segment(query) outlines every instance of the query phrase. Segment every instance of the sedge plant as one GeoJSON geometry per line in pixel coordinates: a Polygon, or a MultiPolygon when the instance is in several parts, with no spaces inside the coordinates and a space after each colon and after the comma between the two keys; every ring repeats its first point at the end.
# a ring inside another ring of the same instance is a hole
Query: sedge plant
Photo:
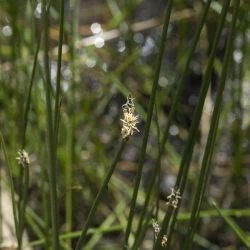
{"type": "Polygon", "coordinates": [[[133,219],[135,211],[136,203],[142,174],[143,166],[146,153],[147,145],[149,134],[152,117],[155,104],[156,95],[158,84],[160,73],[162,61],[165,49],[165,43],[168,29],[169,25],[170,17],[173,4],[173,0],[169,0],[167,4],[165,16],[163,29],[162,31],[160,47],[156,64],[156,68],[152,87],[150,99],[149,104],[149,109],[147,114],[147,118],[143,140],[141,148],[139,162],[137,171],[135,179],[135,183],[131,202],[127,225],[125,233],[125,236],[123,248],[124,250],[128,248],[129,234],[130,236],[132,225],[133,219]]]}

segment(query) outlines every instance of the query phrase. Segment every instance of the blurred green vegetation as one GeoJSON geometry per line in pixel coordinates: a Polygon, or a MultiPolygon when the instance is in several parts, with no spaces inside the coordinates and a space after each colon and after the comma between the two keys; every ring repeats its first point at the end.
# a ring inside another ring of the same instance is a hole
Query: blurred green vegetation
{"type": "MultiPolygon", "coordinates": [[[[85,249],[122,249],[131,200],[148,109],[155,69],[166,1],[134,0],[102,0],[65,0],[64,23],[62,42],[61,89],[58,101],[59,112],[51,112],[52,120],[58,121],[58,137],[56,141],[56,165],[54,170],[57,178],[58,214],[61,247],[65,249],[74,248],[85,220],[108,169],[119,147],[122,112],[121,107],[130,93],[135,99],[135,108],[140,118],[139,133],[135,133],[127,143],[92,223],[85,249]]],[[[49,163],[47,103],[45,85],[49,76],[51,83],[48,90],[51,98],[51,106],[54,110],[57,90],[58,45],[60,49],[60,12],[61,0],[45,1],[48,9],[48,23],[44,26],[42,2],[38,0],[0,0],[0,126],[12,171],[16,195],[20,197],[23,183],[19,180],[23,173],[16,161],[18,149],[24,148],[30,155],[29,181],[25,228],[34,249],[49,249],[50,226],[51,222],[49,193],[50,189],[47,167],[49,163]],[[25,116],[30,88],[31,93],[27,124],[27,130],[25,135],[25,116]],[[46,69],[44,58],[47,50],[49,57],[49,73],[46,69]],[[44,37],[47,29],[49,37],[46,44],[44,37]]],[[[220,121],[212,161],[212,168],[192,249],[245,249],[249,246],[250,216],[250,64],[249,48],[250,40],[250,1],[241,0],[233,46],[228,68],[220,121]],[[214,197],[220,208],[211,206],[208,197],[214,197]]],[[[149,181],[156,163],[165,126],[168,119],[178,81],[184,68],[198,22],[206,1],[192,0],[174,0],[160,75],[154,110],[142,175],[142,187],[139,191],[130,245],[133,240],[149,181]]],[[[149,206],[159,206],[159,224],[164,217],[167,197],[174,186],[191,125],[201,86],[217,28],[224,0],[212,2],[187,74],[184,79],[185,83],[169,132],[169,138],[161,159],[161,171],[157,180],[159,190],[155,188],[149,206]]],[[[232,0],[218,45],[211,75],[211,84],[204,107],[189,173],[173,238],[173,249],[182,249],[190,216],[193,197],[209,130],[212,111],[223,67],[223,60],[232,21],[233,4],[232,0]]],[[[153,229],[150,222],[141,249],[152,249],[154,238],[153,229]]],[[[6,160],[1,150],[0,159],[0,168],[6,170],[6,160]]],[[[155,211],[152,217],[157,218],[155,211]]],[[[10,183],[2,178],[3,182],[10,183]]]]}

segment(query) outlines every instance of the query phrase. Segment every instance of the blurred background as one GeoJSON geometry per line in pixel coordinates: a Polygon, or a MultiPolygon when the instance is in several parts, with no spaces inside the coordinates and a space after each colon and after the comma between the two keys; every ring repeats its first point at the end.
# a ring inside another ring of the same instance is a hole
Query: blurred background
{"type": "MultiPolygon", "coordinates": [[[[119,145],[122,113],[121,107],[126,101],[126,96],[131,93],[135,100],[135,109],[140,118],[139,131],[128,142],[115,173],[112,177],[105,199],[101,204],[92,226],[101,229],[90,237],[86,249],[121,249],[133,187],[133,177],[135,176],[153,79],[166,1],[160,0],[66,0],[62,63],[62,90],[60,104],[61,113],[58,143],[58,189],[61,233],[78,232],[81,228],[105,173],[119,145]]],[[[236,212],[232,214],[236,224],[246,233],[250,231],[250,69],[249,45],[250,41],[250,2],[241,0],[240,18],[234,44],[234,49],[227,76],[223,107],[212,167],[212,171],[206,197],[213,197],[221,208],[236,212]]],[[[36,51],[43,32],[41,16],[42,12],[42,3],[38,0],[0,0],[0,126],[13,169],[14,179],[18,180],[19,170],[16,161],[16,151],[20,150],[24,111],[36,51]]],[[[146,188],[150,174],[155,166],[159,147],[159,142],[166,123],[176,87],[186,57],[205,1],[197,0],[175,0],[174,4],[161,71],[156,103],[157,113],[154,113],[143,171],[142,186],[146,188]]],[[[223,0],[212,1],[207,20],[191,63],[189,72],[185,79],[185,87],[170,131],[170,135],[162,161],[162,167],[159,181],[160,193],[154,200],[160,199],[160,212],[164,212],[166,199],[170,189],[174,186],[182,154],[187,138],[209,54],[220,14],[223,0]]],[[[41,42],[38,55],[38,60],[34,80],[26,138],[26,149],[30,154],[31,163],[26,228],[33,249],[46,249],[40,241],[34,226],[39,227],[43,235],[47,233],[45,229],[48,201],[48,188],[46,178],[46,165],[48,160],[46,138],[46,125],[43,52],[45,45],[41,42]]],[[[179,249],[179,241],[184,238],[187,221],[187,214],[190,210],[192,196],[207,137],[227,39],[229,32],[232,8],[231,8],[224,27],[212,72],[211,85],[204,108],[187,186],[182,202],[181,212],[174,241],[175,249],[179,249]]],[[[226,250],[247,249],[227,224],[205,200],[203,208],[202,219],[196,236],[194,249],[222,249],[226,250]]],[[[55,94],[59,31],[60,1],[50,1],[49,49],[51,76],[51,91],[55,94]]],[[[149,229],[141,249],[152,249],[153,229],[149,229]]],[[[145,195],[142,188],[138,201],[138,211],[145,195]]],[[[65,240],[70,245],[75,246],[75,237],[65,240]]],[[[0,167],[4,167],[3,155],[0,155],[0,167]]],[[[15,189],[19,189],[17,181],[15,189]]]]}

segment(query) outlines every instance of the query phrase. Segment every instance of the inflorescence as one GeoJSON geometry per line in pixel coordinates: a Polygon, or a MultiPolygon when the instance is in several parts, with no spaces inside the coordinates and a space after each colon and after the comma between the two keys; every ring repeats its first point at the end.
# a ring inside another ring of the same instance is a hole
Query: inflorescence
{"type": "MultiPolygon", "coordinates": [[[[159,234],[161,229],[160,228],[159,223],[158,225],[157,221],[153,220],[153,221],[152,225],[154,230],[155,236],[155,240],[157,239],[158,235],[159,234]]],[[[165,234],[162,239],[161,245],[163,246],[161,247],[165,247],[167,244],[167,237],[165,234]]]]}
{"type": "Polygon", "coordinates": [[[19,165],[23,167],[28,167],[30,165],[30,161],[28,153],[24,150],[19,150],[18,153],[18,157],[16,157],[17,160],[19,165]]]}
{"type": "Polygon", "coordinates": [[[122,106],[123,115],[123,119],[120,119],[122,122],[121,134],[123,139],[127,138],[132,135],[133,135],[134,131],[140,132],[139,131],[136,125],[138,122],[139,124],[138,118],[139,117],[134,114],[135,108],[133,100],[134,100],[130,94],[127,98],[127,102],[123,105],[122,106]]]}
{"type": "Polygon", "coordinates": [[[170,206],[175,209],[178,207],[179,201],[181,198],[180,190],[178,189],[176,190],[172,188],[171,190],[171,194],[167,197],[167,203],[165,203],[169,206],[170,206]]]}

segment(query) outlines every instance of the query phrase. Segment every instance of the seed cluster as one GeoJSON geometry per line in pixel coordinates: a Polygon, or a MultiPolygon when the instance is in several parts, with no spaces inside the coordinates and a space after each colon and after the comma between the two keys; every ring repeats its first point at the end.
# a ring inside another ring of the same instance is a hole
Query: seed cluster
{"type": "Polygon", "coordinates": [[[18,153],[18,157],[16,157],[17,160],[19,165],[23,167],[26,167],[30,165],[30,161],[28,153],[24,150],[19,150],[18,153]]]}
{"type": "MultiPolygon", "coordinates": [[[[155,236],[155,240],[157,239],[158,235],[159,234],[161,229],[160,228],[159,223],[158,225],[157,221],[153,220],[153,221],[152,225],[154,230],[155,236]]],[[[161,245],[164,247],[167,245],[167,237],[165,234],[162,239],[161,245]]]]}
{"type": "Polygon", "coordinates": [[[132,135],[133,135],[134,131],[140,132],[139,131],[136,125],[138,122],[139,124],[138,118],[139,117],[134,114],[135,108],[133,100],[134,100],[130,94],[127,98],[127,102],[123,105],[122,106],[123,115],[123,119],[120,119],[122,122],[121,134],[123,139],[124,139],[132,135]]]}
{"type": "Polygon", "coordinates": [[[176,190],[172,188],[171,190],[171,194],[167,197],[167,203],[165,203],[169,206],[172,206],[175,210],[178,207],[179,201],[181,198],[180,190],[178,189],[176,190]]]}

